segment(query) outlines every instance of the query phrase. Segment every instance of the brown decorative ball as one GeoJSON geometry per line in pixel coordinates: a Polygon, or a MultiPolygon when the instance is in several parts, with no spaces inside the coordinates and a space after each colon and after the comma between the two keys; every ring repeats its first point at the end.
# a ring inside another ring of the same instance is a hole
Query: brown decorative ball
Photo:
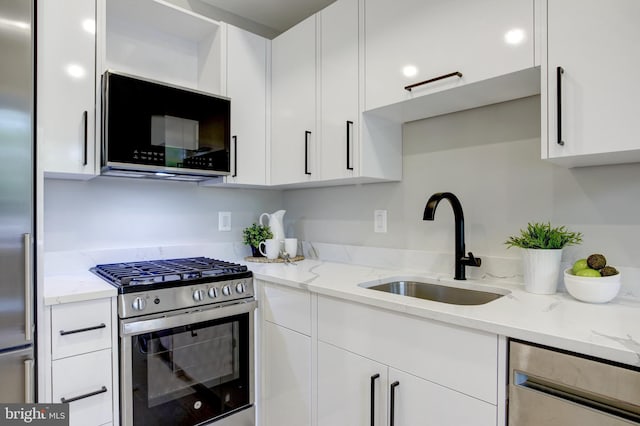
{"type": "Polygon", "coordinates": [[[592,254],[587,258],[587,262],[588,266],[592,269],[599,270],[605,267],[606,265],[606,258],[601,254],[592,254]]]}
{"type": "Polygon", "coordinates": [[[617,269],[615,267],[611,266],[606,266],[599,270],[601,276],[611,276],[616,275],[619,273],[617,269]]]}

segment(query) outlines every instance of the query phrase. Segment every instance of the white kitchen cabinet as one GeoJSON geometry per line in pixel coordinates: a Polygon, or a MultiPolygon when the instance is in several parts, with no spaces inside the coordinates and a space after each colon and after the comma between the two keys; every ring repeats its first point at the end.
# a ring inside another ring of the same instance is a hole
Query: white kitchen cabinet
{"type": "Polygon", "coordinates": [[[387,408],[388,370],[387,366],[324,342],[318,342],[318,426],[383,426],[387,424],[387,408]],[[374,415],[373,423],[371,419],[372,408],[374,415]]]}
{"type": "Polygon", "coordinates": [[[305,335],[311,335],[311,300],[309,292],[304,290],[288,288],[282,286],[272,285],[264,285],[262,289],[263,298],[262,307],[263,317],[266,321],[286,327],[305,335]]]}
{"type": "Polygon", "coordinates": [[[547,29],[546,53],[543,57],[542,92],[542,157],[566,166],[582,166],[634,162],[640,161],[640,122],[638,118],[636,101],[640,96],[640,82],[630,77],[640,65],[640,56],[635,54],[640,36],[640,3],[635,0],[615,0],[607,3],[594,0],[555,0],[546,2],[547,29]],[[564,72],[557,74],[560,67],[564,72]]]}
{"type": "MultiPolygon", "coordinates": [[[[319,341],[318,346],[318,426],[374,426],[390,424],[387,420],[393,415],[393,424],[398,426],[433,425],[466,425],[483,426],[496,425],[496,407],[434,383],[326,343],[319,341]],[[391,412],[391,398],[395,409],[391,412]],[[374,414],[373,423],[371,419],[372,409],[374,414]]],[[[430,362],[428,353],[425,353],[423,362],[430,362]]]]}
{"type": "Polygon", "coordinates": [[[272,97],[271,183],[276,185],[309,184],[316,186],[400,180],[402,176],[402,136],[400,123],[383,117],[362,115],[363,93],[363,31],[359,0],[339,0],[273,40],[272,56],[272,97]]]}
{"type": "Polygon", "coordinates": [[[52,361],[52,403],[69,402],[70,426],[78,426],[101,425],[113,420],[113,405],[112,370],[110,366],[112,362],[111,348],[107,349],[52,361]]]}
{"type": "Polygon", "coordinates": [[[39,361],[39,366],[45,370],[41,402],[69,402],[70,426],[96,426],[116,422],[119,417],[118,404],[118,367],[117,354],[114,349],[118,331],[112,326],[117,320],[115,301],[111,298],[97,299],[47,306],[45,312],[46,337],[42,340],[47,347],[45,359],[39,361]]]}
{"type": "Polygon", "coordinates": [[[290,426],[311,425],[311,341],[310,337],[284,327],[266,321],[262,328],[262,335],[264,351],[262,357],[262,368],[264,372],[264,380],[262,401],[263,421],[263,426],[290,426]]]}
{"type": "Polygon", "coordinates": [[[225,182],[231,184],[266,185],[267,147],[267,77],[270,41],[264,38],[231,25],[223,24],[226,28],[226,96],[231,97],[231,174],[225,177],[225,182]]]}
{"type": "Polygon", "coordinates": [[[316,15],[313,15],[272,40],[272,128],[271,151],[271,183],[277,185],[312,181],[318,177],[316,145],[316,15]]]}
{"type": "MultiPolygon", "coordinates": [[[[399,314],[355,303],[318,296],[318,332],[319,348],[318,367],[320,384],[320,373],[328,369],[323,363],[322,341],[368,359],[360,368],[367,368],[371,360],[388,367],[387,386],[381,393],[386,395],[387,409],[391,415],[391,389],[394,382],[400,382],[395,388],[395,424],[410,426],[418,424],[451,425],[465,424],[484,425],[496,425],[499,421],[498,411],[504,409],[504,403],[498,399],[498,337],[492,334],[399,314]]],[[[326,415],[322,410],[330,404],[320,404],[323,398],[319,389],[319,419],[326,415]]],[[[346,402],[362,407],[362,402],[353,396],[346,402]]],[[[342,354],[345,359],[353,357],[342,354]]],[[[381,372],[382,378],[387,373],[381,372]]]]}
{"type": "MultiPolygon", "coordinates": [[[[472,0],[403,0],[391,2],[384,0],[365,0],[365,111],[512,73],[535,66],[534,49],[534,0],[489,0],[480,2],[472,0]],[[407,86],[446,75],[452,76],[406,90],[407,86]],[[451,75],[458,71],[462,76],[451,75]]],[[[463,99],[453,102],[462,110],[471,99],[463,99]]],[[[482,93],[473,93],[477,98],[482,93]]],[[[440,102],[451,101],[439,98],[440,102]]],[[[420,118],[418,113],[413,119],[420,118]]]]}
{"type": "Polygon", "coordinates": [[[51,351],[53,360],[71,356],[77,354],[110,348],[112,343],[111,314],[110,308],[111,304],[109,299],[100,299],[83,303],[74,303],[58,305],[51,308],[52,347],[51,351]],[[93,328],[87,330],[88,326],[93,328]]]}
{"type": "Polygon", "coordinates": [[[260,424],[264,426],[298,426],[311,424],[312,358],[311,319],[311,295],[307,291],[279,286],[257,281],[257,285],[260,308],[259,345],[258,370],[262,372],[259,382],[260,389],[257,394],[260,395],[259,408],[260,424]]]}
{"type": "MultiPolygon", "coordinates": [[[[388,379],[388,398],[390,406],[392,397],[394,400],[394,410],[389,412],[389,417],[393,416],[393,425],[398,426],[409,426],[422,425],[445,426],[471,425],[476,426],[496,426],[496,407],[443,386],[390,367],[388,379]]],[[[425,354],[425,362],[429,362],[428,354],[425,354]]]]}
{"type": "Polygon", "coordinates": [[[96,2],[92,0],[68,0],[60,1],[38,0],[37,101],[37,133],[39,149],[46,177],[88,179],[96,176],[96,99],[95,94],[96,76],[96,2]]]}
{"type": "Polygon", "coordinates": [[[320,126],[321,141],[319,145],[320,177],[324,180],[346,178],[359,175],[359,163],[357,154],[359,150],[359,122],[359,29],[358,0],[338,0],[319,12],[320,32],[320,64],[319,69],[321,104],[320,126]]]}
{"type": "Polygon", "coordinates": [[[99,44],[100,63],[99,74],[109,69],[150,79],[214,94],[222,94],[222,36],[219,22],[163,0],[99,0],[99,29],[106,35],[99,44]]]}

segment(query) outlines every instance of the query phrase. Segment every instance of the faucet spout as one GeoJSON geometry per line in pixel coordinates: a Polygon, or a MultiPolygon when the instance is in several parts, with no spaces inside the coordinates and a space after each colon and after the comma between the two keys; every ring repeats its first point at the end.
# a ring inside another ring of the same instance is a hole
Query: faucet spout
{"type": "Polygon", "coordinates": [[[465,254],[464,223],[464,218],[462,206],[458,198],[452,192],[440,192],[432,195],[427,202],[423,215],[423,220],[428,220],[433,221],[435,217],[435,211],[440,201],[446,198],[451,205],[454,213],[455,229],[455,270],[454,279],[459,280],[466,280],[465,266],[470,266],[479,267],[482,259],[474,257],[470,251],[466,257],[465,254]]]}

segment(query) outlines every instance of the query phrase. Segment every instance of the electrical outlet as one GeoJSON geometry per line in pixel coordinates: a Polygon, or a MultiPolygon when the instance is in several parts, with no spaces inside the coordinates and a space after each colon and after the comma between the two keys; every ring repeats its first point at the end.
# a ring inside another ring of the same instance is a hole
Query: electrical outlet
{"type": "Polygon", "coordinates": [[[219,216],[218,229],[220,231],[231,231],[231,212],[219,212],[219,216]]]}
{"type": "Polygon", "coordinates": [[[379,233],[387,233],[387,210],[374,210],[374,232],[379,233]]]}

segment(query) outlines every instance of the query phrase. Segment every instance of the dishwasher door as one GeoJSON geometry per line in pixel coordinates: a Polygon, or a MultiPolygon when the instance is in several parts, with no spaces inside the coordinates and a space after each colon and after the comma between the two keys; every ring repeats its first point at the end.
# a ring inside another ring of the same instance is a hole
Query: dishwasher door
{"type": "Polygon", "coordinates": [[[511,341],[509,356],[509,426],[617,426],[640,425],[640,371],[518,342],[511,341]]]}

